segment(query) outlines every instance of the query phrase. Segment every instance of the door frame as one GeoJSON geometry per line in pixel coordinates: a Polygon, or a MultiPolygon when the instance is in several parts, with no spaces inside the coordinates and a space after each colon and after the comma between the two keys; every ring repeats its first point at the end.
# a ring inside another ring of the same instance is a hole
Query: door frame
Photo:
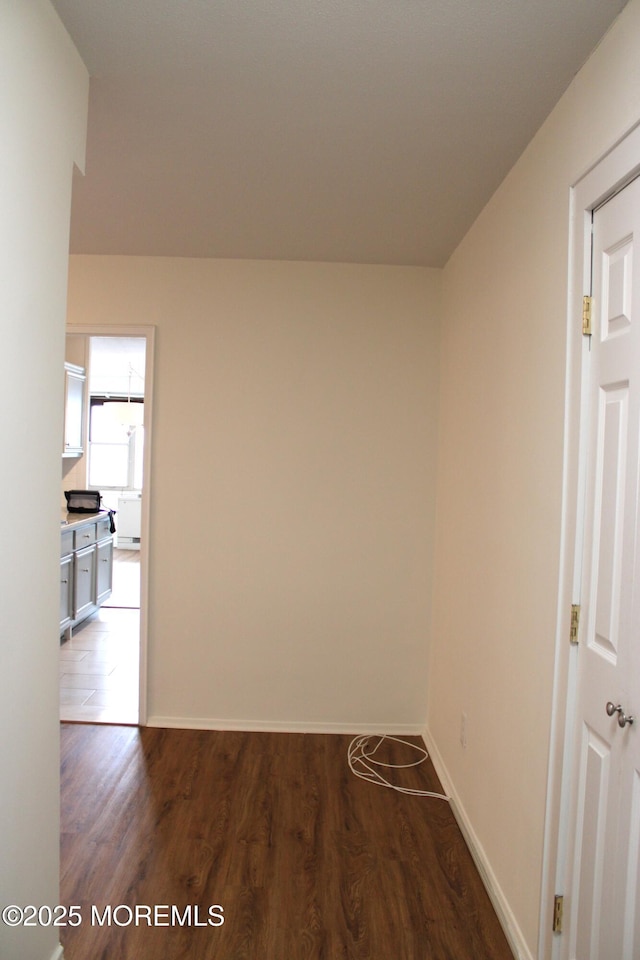
{"type": "MultiPolygon", "coordinates": [[[[564,940],[552,931],[554,896],[568,894],[570,837],[569,808],[572,791],[571,777],[575,726],[574,710],[577,686],[577,660],[579,647],[569,643],[571,605],[580,601],[584,492],[581,488],[584,474],[582,432],[587,429],[583,374],[589,353],[589,338],[583,336],[581,327],[582,297],[592,291],[585,289],[585,278],[591,274],[591,222],[593,210],[640,174],[640,126],[638,122],[572,185],[570,199],[568,299],[561,542],[552,711],[538,950],[538,960],[560,960],[564,940]]],[[[569,929],[566,899],[564,929],[569,929]]]]}
{"type": "Polygon", "coordinates": [[[138,726],[146,726],[148,713],[147,695],[149,598],[149,578],[150,510],[152,475],[151,471],[153,430],[153,385],[155,365],[155,325],[147,324],[136,325],[80,324],[67,323],[65,333],[90,337],[111,337],[144,338],[146,342],[145,363],[144,425],[145,429],[143,457],[143,481],[141,503],[140,587],[140,646],[139,669],[138,726]]]}

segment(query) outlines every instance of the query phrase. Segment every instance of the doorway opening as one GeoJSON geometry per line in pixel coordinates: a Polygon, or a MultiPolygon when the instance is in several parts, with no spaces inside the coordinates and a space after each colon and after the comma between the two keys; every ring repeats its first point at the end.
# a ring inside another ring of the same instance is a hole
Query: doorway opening
{"type": "Polygon", "coordinates": [[[72,636],[60,647],[60,720],[95,723],[144,724],[146,717],[146,623],[150,446],[151,436],[151,386],[153,367],[153,328],[111,328],[67,327],[68,350],[86,369],[84,455],[63,478],[63,486],[101,491],[103,509],[114,511],[113,558],[111,593],[91,616],[74,628],[72,636]]]}

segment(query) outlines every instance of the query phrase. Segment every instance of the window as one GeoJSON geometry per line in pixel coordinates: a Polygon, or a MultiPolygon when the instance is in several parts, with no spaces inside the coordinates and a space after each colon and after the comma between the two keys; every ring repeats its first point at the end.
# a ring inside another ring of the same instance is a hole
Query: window
{"type": "Polygon", "coordinates": [[[89,487],[101,489],[141,489],[144,439],[144,426],[123,423],[123,418],[114,415],[114,406],[110,401],[121,401],[141,409],[134,412],[139,415],[128,418],[135,423],[143,409],[143,401],[137,398],[103,397],[91,396],[90,401],[89,442],[89,487]]]}

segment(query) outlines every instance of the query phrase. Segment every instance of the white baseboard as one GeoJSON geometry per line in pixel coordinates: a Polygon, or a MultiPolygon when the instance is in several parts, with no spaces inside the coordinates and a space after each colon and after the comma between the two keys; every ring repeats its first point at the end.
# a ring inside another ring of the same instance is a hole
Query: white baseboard
{"type": "Polygon", "coordinates": [[[424,727],[420,724],[394,724],[384,725],[380,724],[270,721],[252,721],[204,718],[165,716],[149,716],[146,725],[152,727],[205,730],[253,732],[331,734],[414,736],[422,736],[424,727]]]}
{"type": "Polygon", "coordinates": [[[535,960],[527,944],[505,896],[495,876],[488,858],[461,803],[443,760],[426,726],[422,731],[422,736],[435,769],[445,792],[449,798],[452,811],[465,840],[510,946],[517,960],[535,960]]]}

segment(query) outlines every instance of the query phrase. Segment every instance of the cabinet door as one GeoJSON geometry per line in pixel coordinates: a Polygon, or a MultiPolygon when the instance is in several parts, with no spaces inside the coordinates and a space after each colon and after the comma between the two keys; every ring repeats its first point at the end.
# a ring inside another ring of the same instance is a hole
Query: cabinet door
{"type": "Polygon", "coordinates": [[[75,553],[74,560],[74,592],[75,596],[74,611],[74,619],[78,619],[90,611],[96,602],[96,547],[95,543],[75,553]]]}
{"type": "Polygon", "coordinates": [[[60,559],[60,631],[61,633],[69,627],[73,619],[73,555],[68,555],[60,559]]]}
{"type": "Polygon", "coordinates": [[[78,457],[82,455],[83,449],[84,406],[85,374],[84,369],[65,362],[64,433],[62,455],[69,457],[78,457]]]}
{"type": "Polygon", "coordinates": [[[97,544],[96,561],[97,565],[96,574],[96,602],[98,605],[104,602],[110,595],[112,591],[113,555],[113,540],[110,536],[109,538],[101,541],[97,544]]]}

